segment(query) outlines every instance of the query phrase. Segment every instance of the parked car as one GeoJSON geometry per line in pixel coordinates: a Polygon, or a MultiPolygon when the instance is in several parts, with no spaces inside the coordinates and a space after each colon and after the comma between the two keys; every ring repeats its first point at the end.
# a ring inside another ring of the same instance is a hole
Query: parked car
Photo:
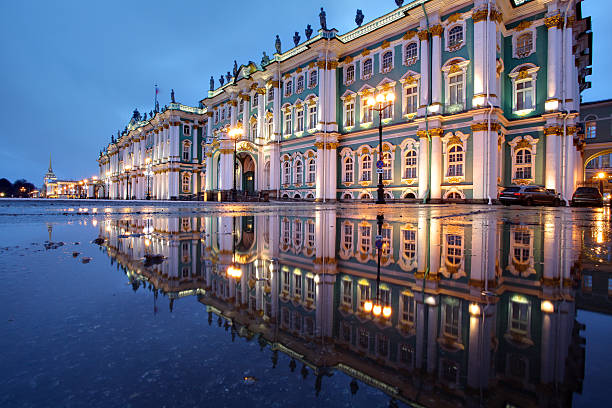
{"type": "Polygon", "coordinates": [[[572,206],[586,205],[591,206],[596,206],[600,207],[603,206],[603,197],[601,193],[598,188],[594,187],[578,187],[574,193],[571,202],[572,206]]]}
{"type": "Polygon", "coordinates": [[[545,204],[557,206],[561,205],[561,200],[558,195],[554,190],[552,192],[540,186],[511,186],[506,188],[500,193],[499,198],[502,204],[506,205],[517,204],[530,205],[541,204],[545,204]]]}

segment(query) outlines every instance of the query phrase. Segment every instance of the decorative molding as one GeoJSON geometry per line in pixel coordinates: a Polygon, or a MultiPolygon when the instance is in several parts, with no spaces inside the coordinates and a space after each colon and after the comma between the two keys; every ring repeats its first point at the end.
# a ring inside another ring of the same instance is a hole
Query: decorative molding
{"type": "Polygon", "coordinates": [[[563,22],[563,20],[560,14],[557,14],[557,15],[549,17],[544,19],[544,23],[548,29],[553,28],[562,28],[563,22]]]}

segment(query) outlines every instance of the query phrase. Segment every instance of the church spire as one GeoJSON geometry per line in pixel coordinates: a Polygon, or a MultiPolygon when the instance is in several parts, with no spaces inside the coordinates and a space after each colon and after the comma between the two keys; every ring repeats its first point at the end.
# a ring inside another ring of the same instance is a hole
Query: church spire
{"type": "Polygon", "coordinates": [[[51,153],[50,152],[49,163],[49,167],[48,172],[50,173],[54,172],[52,170],[51,153]]]}

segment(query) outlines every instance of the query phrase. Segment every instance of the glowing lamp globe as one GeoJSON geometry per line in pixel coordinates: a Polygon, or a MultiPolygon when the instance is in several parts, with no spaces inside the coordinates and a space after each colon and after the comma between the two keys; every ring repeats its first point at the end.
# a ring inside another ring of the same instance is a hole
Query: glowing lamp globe
{"type": "Polygon", "coordinates": [[[364,302],[364,306],[363,307],[366,312],[369,313],[371,312],[373,308],[373,304],[372,301],[369,300],[364,302]]]}
{"type": "Polygon", "coordinates": [[[373,97],[371,96],[367,98],[367,105],[370,106],[374,106],[376,103],[376,99],[373,97]]]}
{"type": "Polygon", "coordinates": [[[388,92],[390,93],[387,93],[385,98],[387,102],[393,102],[395,99],[395,94],[392,92],[388,92]]]}
{"type": "Polygon", "coordinates": [[[392,310],[390,306],[385,306],[382,311],[383,317],[388,318],[391,316],[392,312],[392,310]]]}
{"type": "Polygon", "coordinates": [[[380,316],[380,315],[382,311],[382,306],[379,304],[377,304],[373,306],[373,308],[372,313],[376,316],[380,316]]]}

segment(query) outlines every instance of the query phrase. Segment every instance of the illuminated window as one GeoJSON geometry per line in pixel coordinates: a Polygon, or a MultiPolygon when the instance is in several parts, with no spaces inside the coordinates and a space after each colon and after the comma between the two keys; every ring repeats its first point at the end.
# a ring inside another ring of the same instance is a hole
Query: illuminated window
{"type": "Polygon", "coordinates": [[[373,120],[373,108],[372,106],[368,106],[366,102],[367,100],[367,96],[365,95],[361,97],[362,111],[361,119],[361,123],[365,124],[366,123],[371,123],[373,120]]]}
{"type": "Polygon", "coordinates": [[[387,119],[391,119],[393,118],[394,104],[393,102],[386,105],[385,106],[381,113],[381,117],[383,120],[387,119]]]}
{"type": "Polygon", "coordinates": [[[354,173],[353,158],[349,156],[344,159],[344,164],[343,181],[346,183],[352,183],[353,181],[353,171],[354,173]]]}
{"type": "Polygon", "coordinates": [[[446,261],[449,265],[456,266],[460,265],[462,257],[462,237],[459,235],[450,234],[446,236],[446,261]]]}
{"type": "Polygon", "coordinates": [[[309,120],[308,128],[311,129],[316,129],[317,127],[317,120],[318,122],[317,113],[317,107],[316,103],[312,103],[311,105],[310,103],[308,109],[309,113],[308,122],[309,120]]]}
{"type": "Polygon", "coordinates": [[[370,300],[370,288],[369,284],[366,283],[368,282],[362,282],[358,284],[359,303],[359,307],[362,311],[363,309],[364,303],[369,300],[370,300]]]}
{"type": "Polygon", "coordinates": [[[413,179],[417,178],[417,152],[414,150],[409,150],[404,153],[404,179],[413,179]]]}
{"type": "Polygon", "coordinates": [[[392,252],[391,240],[392,236],[392,227],[388,226],[384,226],[381,230],[382,240],[382,255],[386,257],[390,255],[392,252]]]}
{"type": "Polygon", "coordinates": [[[352,307],[352,281],[350,280],[343,280],[341,281],[342,289],[342,304],[348,307],[352,307]]]}
{"type": "Polygon", "coordinates": [[[191,175],[188,173],[184,173],[183,177],[182,178],[182,191],[185,193],[189,193],[191,189],[191,175]]]}
{"type": "Polygon", "coordinates": [[[371,181],[372,161],[371,156],[366,154],[366,155],[362,156],[360,162],[361,166],[360,173],[360,181],[371,181]]]}
{"type": "Polygon", "coordinates": [[[451,177],[456,176],[463,176],[464,152],[462,146],[458,145],[451,145],[448,151],[448,160],[447,176],[451,177]]]}
{"type": "Polygon", "coordinates": [[[597,126],[596,121],[590,121],[586,122],[585,127],[586,138],[591,139],[591,138],[595,138],[597,135],[597,126]]]}
{"type": "Polygon", "coordinates": [[[405,114],[416,113],[418,108],[418,87],[416,83],[406,85],[405,90],[405,114]]]}
{"type": "Polygon", "coordinates": [[[297,109],[296,110],[296,132],[303,132],[304,130],[304,110],[303,108],[299,108],[297,109]]]}
{"type": "Polygon", "coordinates": [[[413,260],[416,255],[416,230],[406,229],[402,231],[402,253],[403,257],[407,260],[413,260]]]}
{"type": "Polygon", "coordinates": [[[530,313],[530,302],[523,296],[516,295],[511,298],[509,309],[510,307],[509,325],[511,331],[520,335],[529,335],[530,313]]]}
{"type": "Polygon", "coordinates": [[[516,110],[519,111],[534,108],[533,87],[533,80],[530,78],[525,78],[524,80],[515,80],[516,94],[516,110]]]}
{"type": "Polygon", "coordinates": [[[287,111],[285,114],[284,130],[284,134],[286,135],[290,135],[291,134],[293,130],[292,125],[292,115],[291,111],[287,111]]]}
{"type": "Polygon", "coordinates": [[[345,126],[347,127],[351,127],[355,125],[355,104],[354,100],[350,100],[345,102],[344,106],[345,108],[345,126]]]}
{"type": "Polygon", "coordinates": [[[518,149],[515,154],[515,170],[514,179],[532,179],[532,157],[531,150],[527,148],[518,149]]]}
{"type": "Polygon", "coordinates": [[[525,263],[529,261],[531,254],[531,236],[529,231],[519,230],[513,231],[513,258],[515,262],[521,263],[525,263]]]}

